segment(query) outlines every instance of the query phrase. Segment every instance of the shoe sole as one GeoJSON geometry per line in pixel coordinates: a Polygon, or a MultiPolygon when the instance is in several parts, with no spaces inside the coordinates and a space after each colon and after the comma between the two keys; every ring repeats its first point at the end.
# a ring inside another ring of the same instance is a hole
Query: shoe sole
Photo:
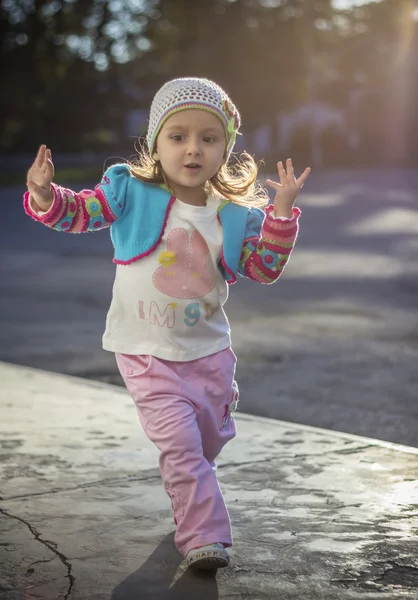
{"type": "Polygon", "coordinates": [[[210,557],[204,557],[196,560],[189,563],[188,567],[193,569],[200,570],[215,570],[219,568],[224,568],[228,566],[230,560],[220,557],[212,556],[210,557]]]}

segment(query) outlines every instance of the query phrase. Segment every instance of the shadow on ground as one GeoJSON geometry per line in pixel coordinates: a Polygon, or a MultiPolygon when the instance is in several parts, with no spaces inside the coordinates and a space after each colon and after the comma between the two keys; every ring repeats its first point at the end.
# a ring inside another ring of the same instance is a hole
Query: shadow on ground
{"type": "Polygon", "coordinates": [[[196,572],[188,569],[184,572],[180,566],[182,560],[174,544],[174,532],[163,540],[140,569],[130,575],[116,587],[111,596],[111,600],[170,600],[218,600],[219,597],[215,571],[205,572],[196,572]]]}

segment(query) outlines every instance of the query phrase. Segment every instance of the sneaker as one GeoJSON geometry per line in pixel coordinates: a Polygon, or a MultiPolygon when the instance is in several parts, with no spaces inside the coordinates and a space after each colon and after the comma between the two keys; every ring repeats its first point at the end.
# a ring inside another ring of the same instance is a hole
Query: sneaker
{"type": "Polygon", "coordinates": [[[229,562],[229,556],[222,543],[213,543],[202,547],[190,550],[185,559],[185,566],[202,570],[211,570],[228,566],[229,562]]]}

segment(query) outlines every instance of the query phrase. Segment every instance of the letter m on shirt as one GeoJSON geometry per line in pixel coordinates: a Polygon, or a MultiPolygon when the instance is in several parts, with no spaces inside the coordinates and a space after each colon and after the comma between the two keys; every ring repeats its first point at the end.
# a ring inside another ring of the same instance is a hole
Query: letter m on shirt
{"type": "Polygon", "coordinates": [[[176,306],[172,303],[167,304],[163,312],[161,312],[159,306],[155,301],[151,301],[149,309],[149,322],[154,325],[158,325],[160,327],[164,327],[173,328],[175,325],[175,310],[176,306]]]}

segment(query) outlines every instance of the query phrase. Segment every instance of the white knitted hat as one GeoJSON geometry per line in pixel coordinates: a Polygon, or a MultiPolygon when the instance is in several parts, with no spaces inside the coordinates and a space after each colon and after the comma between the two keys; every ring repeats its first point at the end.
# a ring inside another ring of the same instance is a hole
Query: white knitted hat
{"type": "Polygon", "coordinates": [[[166,120],[175,113],[183,110],[196,108],[205,110],[214,114],[219,118],[224,126],[227,145],[226,149],[228,158],[233,147],[240,124],[240,114],[224,90],[217,84],[207,79],[201,78],[179,78],[167,82],[156,94],[151,105],[147,137],[147,141],[150,154],[152,156],[157,137],[166,120]]]}

